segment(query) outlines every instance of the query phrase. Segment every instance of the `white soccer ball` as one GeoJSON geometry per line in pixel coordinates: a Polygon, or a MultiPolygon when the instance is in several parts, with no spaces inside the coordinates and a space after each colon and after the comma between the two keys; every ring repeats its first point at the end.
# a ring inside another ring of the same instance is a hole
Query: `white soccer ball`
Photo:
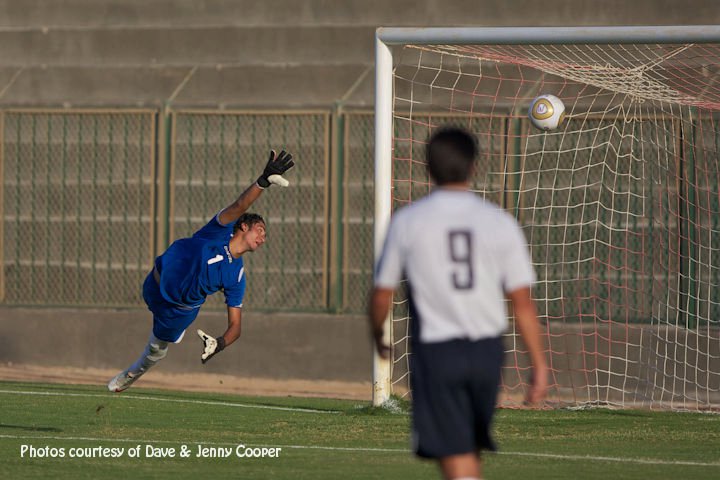
{"type": "Polygon", "coordinates": [[[539,129],[546,131],[553,130],[560,126],[564,118],[565,110],[565,106],[559,98],[550,94],[546,94],[536,97],[532,102],[529,109],[528,115],[533,125],[539,129]]]}

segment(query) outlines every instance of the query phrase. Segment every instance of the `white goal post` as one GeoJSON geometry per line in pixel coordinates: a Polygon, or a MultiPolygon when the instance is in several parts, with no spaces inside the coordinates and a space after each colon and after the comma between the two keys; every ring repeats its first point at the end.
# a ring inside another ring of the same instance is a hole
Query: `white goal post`
{"type": "MultiPolygon", "coordinates": [[[[433,129],[447,123],[464,125],[477,135],[483,155],[474,191],[514,213],[527,235],[539,281],[532,291],[539,307],[552,374],[549,404],[580,406],[605,405],[703,411],[720,409],[720,129],[720,25],[687,26],[452,28],[380,28],[376,30],[375,193],[374,249],[377,262],[392,211],[429,191],[429,180],[418,164],[424,162],[422,144],[433,129]],[[557,130],[545,133],[534,129],[526,119],[531,98],[547,93],[562,98],[568,117],[557,130]]],[[[386,321],[386,334],[394,350],[390,361],[384,361],[375,352],[373,362],[373,405],[382,405],[393,394],[404,395],[408,390],[407,312],[386,321]]],[[[518,405],[526,384],[528,366],[521,341],[512,329],[506,336],[507,355],[500,404],[518,405]]],[[[407,310],[399,299],[396,310],[407,310]]]]}

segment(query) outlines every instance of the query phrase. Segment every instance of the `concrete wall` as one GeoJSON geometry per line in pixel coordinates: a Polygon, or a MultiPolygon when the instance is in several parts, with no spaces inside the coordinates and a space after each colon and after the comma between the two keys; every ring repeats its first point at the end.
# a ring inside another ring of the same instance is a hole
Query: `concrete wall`
{"type": "Polygon", "coordinates": [[[720,19],[720,11],[715,0],[642,0],[631,2],[620,0],[520,0],[496,1],[458,0],[344,0],[271,0],[266,2],[221,0],[130,1],[68,0],[55,2],[0,0],[0,106],[161,106],[169,101],[178,107],[265,108],[330,107],[342,98],[349,107],[372,107],[373,96],[374,31],[377,26],[500,26],[716,24],[720,19]]]}
{"type": "MultiPolygon", "coordinates": [[[[550,351],[548,358],[553,369],[551,399],[563,402],[604,401],[638,405],[663,404],[706,406],[720,401],[720,331],[716,328],[693,331],[667,326],[580,325],[555,323],[551,325],[553,336],[544,340],[550,351]]],[[[371,347],[365,318],[361,316],[339,316],[316,314],[259,314],[247,311],[243,319],[243,334],[240,341],[203,366],[199,359],[201,346],[194,330],[201,328],[211,334],[220,334],[226,326],[225,313],[205,310],[201,313],[180,344],[171,346],[168,356],[153,372],[153,376],[171,374],[212,374],[246,378],[338,382],[364,384],[371,382],[371,347]]],[[[151,327],[149,311],[139,310],[34,309],[0,307],[0,367],[7,364],[119,371],[135,360],[144,346],[151,327]]],[[[528,360],[516,338],[507,336],[506,349],[519,351],[506,356],[504,374],[507,393],[522,392],[520,385],[527,382],[528,360]]],[[[402,361],[395,375],[402,375],[402,361]]],[[[360,393],[370,395],[369,387],[360,393]]]]}
{"type": "Polygon", "coordinates": [[[477,0],[307,0],[300,2],[293,0],[176,0],[67,0],[51,2],[44,0],[1,0],[0,5],[0,26],[34,25],[39,26],[96,26],[100,27],[136,25],[173,26],[232,24],[239,25],[301,25],[320,26],[324,25],[417,26],[442,25],[560,25],[572,22],[581,25],[633,24],[712,24],[719,14],[717,4],[711,0],[639,0],[632,2],[624,0],[511,0],[505,1],[477,0]]]}
{"type": "MultiPolygon", "coordinates": [[[[371,378],[371,347],[365,318],[361,316],[338,316],[318,314],[260,314],[248,312],[243,315],[243,335],[239,341],[204,366],[200,363],[201,343],[195,332],[198,327],[213,335],[220,335],[226,327],[227,321],[225,312],[202,311],[180,344],[171,346],[168,356],[162,363],[162,371],[173,373],[213,373],[247,377],[282,379],[337,380],[352,382],[369,382],[371,378]]],[[[96,310],[9,308],[0,308],[0,364],[5,363],[92,368],[124,369],[136,359],[145,345],[152,326],[150,313],[146,310],[96,310]]]]}

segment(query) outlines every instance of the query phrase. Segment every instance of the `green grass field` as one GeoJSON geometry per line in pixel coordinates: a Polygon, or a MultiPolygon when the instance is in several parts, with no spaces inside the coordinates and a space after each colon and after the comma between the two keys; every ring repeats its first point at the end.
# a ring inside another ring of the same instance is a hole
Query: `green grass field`
{"type": "MultiPolygon", "coordinates": [[[[286,397],[268,398],[163,391],[134,388],[120,395],[109,394],[101,387],[0,382],[0,470],[7,479],[42,478],[63,479],[93,478],[163,478],[364,479],[406,479],[439,478],[434,464],[416,460],[408,450],[409,415],[376,410],[356,401],[286,397]],[[235,455],[237,445],[248,447],[281,447],[277,458],[241,458],[235,455]],[[123,449],[118,458],[75,458],[78,447],[103,447],[123,449]],[[29,458],[28,447],[21,458],[22,445],[40,449],[47,447],[64,450],[65,458],[29,458]],[[197,446],[227,448],[232,452],[228,458],[197,458],[197,446]],[[173,449],[176,457],[146,457],[147,449],[173,449]],[[178,454],[184,444],[191,454],[186,459],[178,454]],[[140,446],[140,458],[130,458],[130,452],[140,446]]],[[[488,479],[526,478],[531,479],[720,479],[720,415],[634,411],[519,411],[503,410],[498,413],[494,431],[502,453],[486,456],[485,475],[488,479]]]]}

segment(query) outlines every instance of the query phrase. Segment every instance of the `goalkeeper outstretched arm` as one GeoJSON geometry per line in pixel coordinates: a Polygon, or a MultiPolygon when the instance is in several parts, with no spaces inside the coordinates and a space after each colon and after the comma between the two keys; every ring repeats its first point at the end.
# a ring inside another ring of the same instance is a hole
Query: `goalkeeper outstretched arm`
{"type": "Polygon", "coordinates": [[[234,202],[223,209],[219,216],[219,220],[223,225],[227,225],[236,221],[242,214],[246,212],[253,203],[262,194],[263,190],[274,184],[286,187],[290,184],[283,176],[285,172],[294,166],[292,159],[292,155],[282,150],[279,155],[271,149],[268,161],[262,173],[258,178],[256,182],[246,189],[234,202]]]}
{"type": "Polygon", "coordinates": [[[222,336],[214,338],[199,329],[196,331],[203,342],[203,350],[201,354],[201,360],[203,364],[215,355],[237,340],[241,334],[241,321],[242,309],[235,307],[227,307],[228,315],[228,328],[222,336]]]}

